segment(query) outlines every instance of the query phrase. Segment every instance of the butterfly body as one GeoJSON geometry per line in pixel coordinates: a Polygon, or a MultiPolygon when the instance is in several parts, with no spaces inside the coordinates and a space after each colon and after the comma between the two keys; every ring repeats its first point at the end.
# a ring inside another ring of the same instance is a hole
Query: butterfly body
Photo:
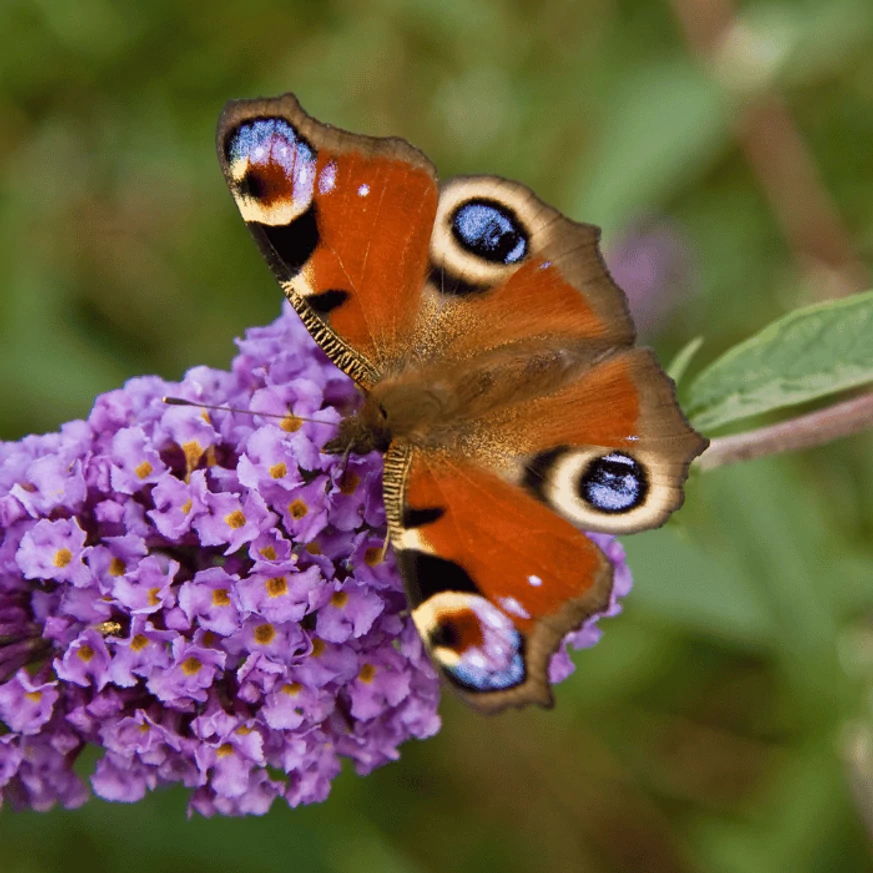
{"type": "Polygon", "coordinates": [[[327,452],[364,454],[375,449],[385,452],[392,441],[403,441],[421,449],[433,451],[454,447],[465,454],[474,452],[476,423],[486,416],[524,400],[552,393],[584,366],[565,349],[512,348],[477,355],[455,366],[444,362],[421,368],[406,366],[394,374],[386,374],[367,393],[360,410],[342,422],[338,436],[325,447],[327,452]]]}
{"type": "Polygon", "coordinates": [[[634,331],[623,293],[613,284],[598,250],[599,230],[567,219],[519,184],[494,177],[460,177],[439,186],[432,164],[407,142],[349,134],[309,118],[291,94],[277,99],[231,102],[217,129],[219,160],[242,215],[292,305],[324,352],[360,386],[364,400],[323,450],[330,452],[385,452],[383,486],[389,531],[416,624],[436,666],[469,703],[487,712],[532,702],[549,705],[548,662],[565,634],[609,605],[613,567],[582,530],[622,533],[658,526],[680,505],[689,462],[707,445],[689,426],[675,403],[674,389],[649,350],[634,347],[634,331]]]}

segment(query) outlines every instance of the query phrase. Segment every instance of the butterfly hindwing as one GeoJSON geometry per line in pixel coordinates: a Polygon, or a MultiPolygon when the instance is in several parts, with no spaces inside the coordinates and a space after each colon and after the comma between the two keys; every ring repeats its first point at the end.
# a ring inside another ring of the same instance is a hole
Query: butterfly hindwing
{"type": "Polygon", "coordinates": [[[582,529],[612,533],[628,533],[659,526],[683,503],[682,487],[692,460],[708,445],[689,425],[676,404],[674,386],[648,349],[638,348],[611,353],[594,365],[581,368],[556,390],[497,409],[477,420],[462,438],[467,452],[476,454],[478,462],[523,488],[582,529]]]}
{"type": "Polygon", "coordinates": [[[612,584],[612,565],[588,537],[521,489],[464,460],[396,446],[387,453],[384,473],[386,510],[397,559],[407,585],[413,617],[435,664],[466,701],[480,710],[491,711],[532,702],[548,705],[551,701],[548,677],[549,660],[566,634],[590,616],[607,608],[612,584]]]}
{"type": "Polygon", "coordinates": [[[428,269],[428,248],[438,197],[434,167],[422,154],[400,138],[381,139],[352,134],[315,121],[304,112],[292,94],[275,99],[234,101],[226,107],[218,125],[217,148],[225,177],[244,219],[278,280],[307,327],[334,362],[364,387],[370,387],[385,368],[402,356],[411,335],[428,269]]]}

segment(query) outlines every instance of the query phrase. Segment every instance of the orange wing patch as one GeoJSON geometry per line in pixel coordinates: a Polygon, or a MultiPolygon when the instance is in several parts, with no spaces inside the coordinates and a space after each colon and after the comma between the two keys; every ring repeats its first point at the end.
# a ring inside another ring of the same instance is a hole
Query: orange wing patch
{"type": "Polygon", "coordinates": [[[527,445],[530,450],[540,450],[564,444],[568,445],[581,444],[612,447],[619,447],[638,437],[640,405],[640,387],[634,379],[632,356],[620,355],[608,360],[585,373],[569,385],[552,395],[532,401],[526,437],[518,445],[527,445]]]}
{"type": "Polygon", "coordinates": [[[446,355],[458,357],[521,340],[547,336],[551,341],[561,339],[568,343],[575,343],[582,339],[595,340],[608,337],[611,325],[598,316],[582,294],[565,280],[554,265],[543,259],[535,259],[519,267],[506,283],[482,295],[460,300],[452,316],[466,328],[446,350],[446,355]]]}
{"type": "MultiPolygon", "coordinates": [[[[403,490],[402,525],[392,533],[414,610],[413,615],[435,661],[472,704],[487,711],[534,701],[546,704],[550,701],[547,673],[549,661],[564,635],[589,616],[608,607],[613,568],[595,544],[585,535],[521,489],[472,464],[428,457],[414,452],[403,490]],[[480,674],[476,669],[490,657],[495,662],[480,674]]],[[[386,478],[393,475],[392,453],[386,457],[386,478]]]]}
{"type": "Polygon", "coordinates": [[[367,156],[360,152],[349,152],[336,157],[320,154],[320,179],[329,171],[332,184],[315,196],[320,241],[303,272],[313,295],[341,291],[348,297],[328,314],[331,329],[375,364],[393,357],[394,350],[408,338],[418,310],[419,299],[427,268],[427,248],[437,203],[437,188],[431,175],[400,160],[367,156]]]}
{"type": "Polygon", "coordinates": [[[427,550],[462,567],[481,593],[494,603],[511,598],[521,607],[513,613],[513,619],[522,630],[529,630],[535,621],[554,613],[561,602],[583,596],[593,584],[604,558],[589,538],[516,487],[477,467],[451,462],[434,462],[422,457],[411,469],[406,488],[407,506],[412,512],[438,506],[446,510],[439,519],[418,529],[427,550]]]}
{"type": "Polygon", "coordinates": [[[688,424],[677,405],[673,385],[647,348],[617,352],[590,369],[585,369],[563,387],[547,395],[523,401],[483,417],[469,441],[469,453],[476,452],[477,461],[511,482],[521,484],[557,513],[583,529],[613,533],[626,533],[658,526],[682,504],[682,486],[692,460],[708,445],[688,424]],[[477,441],[487,447],[477,452],[477,441]]]}

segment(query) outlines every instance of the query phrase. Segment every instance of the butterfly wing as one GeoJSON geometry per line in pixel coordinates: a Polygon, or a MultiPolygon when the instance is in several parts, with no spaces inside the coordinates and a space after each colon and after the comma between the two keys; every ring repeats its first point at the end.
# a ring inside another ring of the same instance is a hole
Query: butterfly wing
{"type": "Polygon", "coordinates": [[[598,248],[599,229],[571,221],[541,201],[521,184],[491,177],[467,177],[450,181],[442,190],[430,246],[431,271],[422,313],[430,311],[432,320],[420,319],[423,383],[450,385],[454,409],[437,442],[454,455],[473,461],[523,489],[580,528],[622,534],[661,525],[681,504],[688,467],[708,443],[690,427],[678,406],[673,385],[650,350],[633,348],[634,332],[624,296],[609,275],[598,248]],[[426,356],[432,348],[440,350],[430,362],[426,356]]]}
{"type": "Polygon", "coordinates": [[[552,701],[548,678],[548,662],[565,634],[608,606],[612,583],[612,565],[589,538],[522,489],[467,461],[395,444],[386,455],[384,489],[389,528],[399,566],[406,582],[413,618],[436,666],[470,705],[487,712],[534,702],[548,706],[552,701]]]}
{"type": "Polygon", "coordinates": [[[404,141],[351,134],[310,118],[291,94],[274,99],[233,101],[226,106],[217,129],[217,151],[225,177],[242,215],[283,290],[313,336],[334,362],[363,387],[371,387],[385,368],[402,356],[410,339],[428,269],[428,248],[438,201],[435,169],[424,155],[404,141]]]}
{"type": "Polygon", "coordinates": [[[594,365],[575,369],[560,387],[539,396],[527,397],[494,410],[459,430],[457,451],[526,491],[577,526],[587,530],[618,534],[629,533],[660,526],[682,504],[684,483],[691,462],[709,443],[690,427],[676,402],[674,387],[649,349],[635,348],[610,353],[594,365]]]}
{"type": "Polygon", "coordinates": [[[588,358],[607,349],[632,345],[635,335],[625,296],[611,278],[598,247],[600,228],[572,221],[543,202],[522,184],[495,177],[457,177],[442,186],[430,244],[430,261],[414,345],[423,358],[463,361],[489,350],[524,345],[528,348],[563,347],[588,358]]]}
{"type": "Polygon", "coordinates": [[[608,605],[613,573],[608,561],[581,529],[619,533],[659,526],[681,503],[689,463],[707,446],[679,411],[673,386],[649,350],[633,348],[634,333],[623,294],[613,283],[599,253],[597,228],[572,222],[540,202],[524,186],[491,178],[455,180],[443,189],[431,241],[431,269],[419,320],[420,380],[435,395],[448,384],[446,418],[417,446],[396,442],[386,457],[385,494],[390,533],[410,595],[414,618],[435,664],[470,704],[487,711],[534,702],[549,704],[548,663],[564,635],[608,605]]]}

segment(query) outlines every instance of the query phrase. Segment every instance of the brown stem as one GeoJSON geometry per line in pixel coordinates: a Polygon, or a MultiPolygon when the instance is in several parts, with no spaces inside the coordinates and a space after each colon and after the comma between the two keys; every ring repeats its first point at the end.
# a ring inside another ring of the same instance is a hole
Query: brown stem
{"type": "Polygon", "coordinates": [[[714,439],[697,462],[699,469],[708,470],[725,465],[789,451],[817,446],[839,438],[859,433],[873,426],[873,392],[775,425],[735,435],[714,439]]]}
{"type": "MultiPolygon", "coordinates": [[[[808,275],[820,298],[824,299],[860,291],[866,284],[866,271],[858,257],[832,200],[823,183],[814,159],[783,100],[774,89],[762,89],[749,97],[734,119],[733,130],[739,146],[765,194],[802,270],[808,275]]],[[[687,42],[707,65],[717,58],[724,39],[730,35],[734,20],[733,0],[670,0],[687,42]]]]}

